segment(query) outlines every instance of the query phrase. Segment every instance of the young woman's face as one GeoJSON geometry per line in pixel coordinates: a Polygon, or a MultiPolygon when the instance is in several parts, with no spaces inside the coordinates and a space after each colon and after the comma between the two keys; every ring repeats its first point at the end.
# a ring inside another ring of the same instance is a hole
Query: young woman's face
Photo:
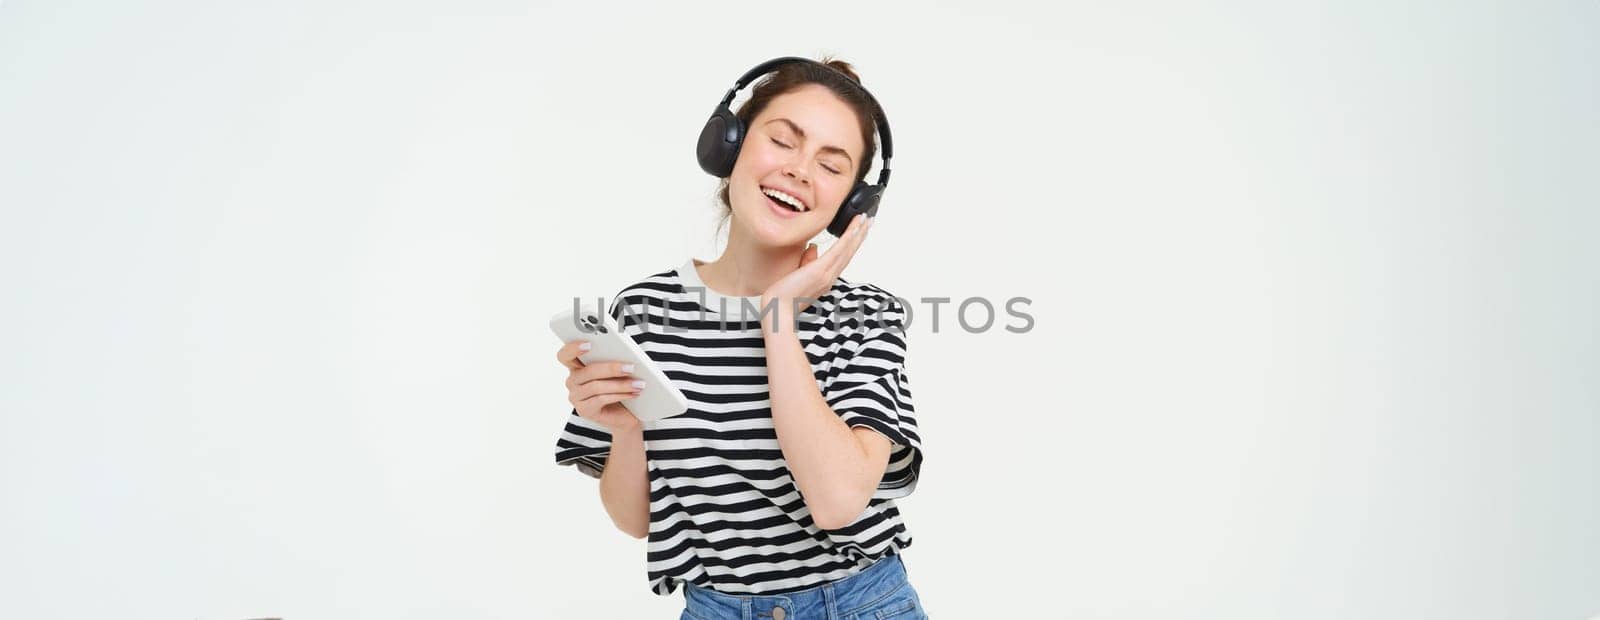
{"type": "Polygon", "coordinates": [[[846,103],[821,85],[809,84],[773,99],[750,125],[729,180],[729,195],[735,224],[761,245],[783,247],[803,245],[827,226],[854,184],[864,145],[857,116],[846,103]],[[768,194],[781,191],[804,206],[801,211],[792,210],[782,199],[768,194]]]}

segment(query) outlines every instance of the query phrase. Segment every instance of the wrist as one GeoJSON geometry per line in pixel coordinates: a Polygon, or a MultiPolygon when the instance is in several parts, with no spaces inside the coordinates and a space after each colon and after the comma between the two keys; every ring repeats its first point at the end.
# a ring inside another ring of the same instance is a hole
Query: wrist
{"type": "Polygon", "coordinates": [[[760,308],[765,309],[771,307],[771,312],[762,314],[760,318],[763,334],[768,335],[775,333],[796,333],[798,329],[798,324],[806,309],[818,300],[809,297],[801,296],[762,296],[760,308]]]}
{"type": "MultiPolygon", "coordinates": [[[[783,297],[775,295],[763,294],[760,299],[758,308],[764,310],[770,305],[775,306],[779,312],[785,307],[786,303],[783,297]]],[[[762,314],[762,320],[765,321],[771,315],[767,314],[762,314]]]]}
{"type": "Polygon", "coordinates": [[[770,315],[763,315],[760,320],[761,326],[761,332],[764,339],[788,334],[795,334],[797,330],[792,315],[792,308],[781,306],[770,315]]]}
{"type": "Polygon", "coordinates": [[[642,438],[643,425],[639,420],[630,413],[627,417],[627,421],[619,423],[618,425],[608,427],[608,431],[612,434],[614,440],[637,436],[642,438]]]}

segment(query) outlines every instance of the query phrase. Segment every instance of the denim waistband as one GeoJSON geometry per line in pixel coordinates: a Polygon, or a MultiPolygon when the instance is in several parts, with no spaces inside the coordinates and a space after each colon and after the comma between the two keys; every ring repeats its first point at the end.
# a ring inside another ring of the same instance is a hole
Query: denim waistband
{"type": "Polygon", "coordinates": [[[835,617],[845,612],[865,607],[896,591],[907,579],[903,562],[896,552],[878,560],[862,571],[844,578],[797,591],[767,595],[741,595],[721,593],[708,588],[685,583],[684,590],[687,610],[692,614],[698,613],[707,618],[740,618],[746,620],[765,620],[774,617],[773,608],[782,608],[785,620],[794,620],[801,617],[835,617]]]}

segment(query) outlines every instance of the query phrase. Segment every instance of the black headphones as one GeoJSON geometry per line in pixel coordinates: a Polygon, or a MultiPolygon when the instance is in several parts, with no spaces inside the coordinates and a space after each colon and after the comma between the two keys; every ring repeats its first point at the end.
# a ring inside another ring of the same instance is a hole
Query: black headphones
{"type": "MultiPolygon", "coordinates": [[[[725,95],[701,131],[696,148],[697,156],[701,168],[715,177],[726,178],[731,174],[747,131],[744,122],[728,107],[737,92],[757,78],[785,64],[800,63],[815,65],[830,71],[838,71],[832,67],[809,59],[797,57],[782,57],[764,62],[745,73],[725,95]]],[[[853,80],[848,80],[859,88],[873,104],[876,131],[881,141],[881,157],[883,162],[876,184],[870,185],[858,180],[826,229],[836,237],[841,237],[856,214],[866,213],[869,218],[875,216],[890,175],[890,161],[892,157],[892,140],[888,122],[876,100],[866,89],[853,80]]]]}

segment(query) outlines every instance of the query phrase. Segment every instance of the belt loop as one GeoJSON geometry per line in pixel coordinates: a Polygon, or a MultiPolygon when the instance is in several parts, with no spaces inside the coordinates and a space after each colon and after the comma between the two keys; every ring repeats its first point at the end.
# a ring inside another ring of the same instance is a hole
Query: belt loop
{"type": "Polygon", "coordinates": [[[837,601],[834,583],[826,583],[823,588],[823,594],[825,601],[825,620],[838,620],[840,611],[837,608],[837,601]]]}

